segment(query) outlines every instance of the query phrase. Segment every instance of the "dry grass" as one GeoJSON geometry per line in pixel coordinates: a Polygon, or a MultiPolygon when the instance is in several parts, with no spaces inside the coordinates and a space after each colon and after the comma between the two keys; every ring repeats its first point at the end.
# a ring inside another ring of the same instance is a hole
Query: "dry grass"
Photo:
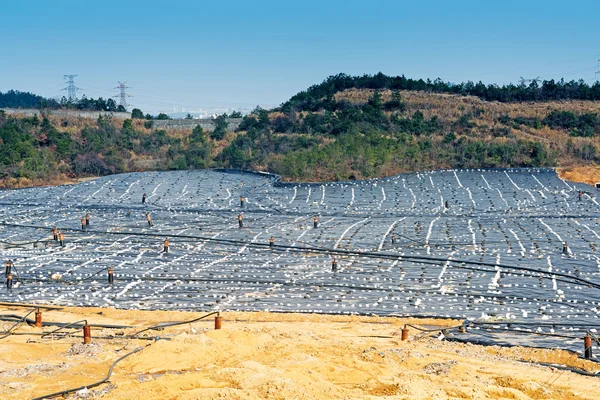
{"type": "MultiPolygon", "coordinates": [[[[508,128],[497,120],[500,116],[506,115],[512,118],[521,117],[544,119],[551,110],[570,111],[577,114],[600,112],[600,102],[571,100],[567,101],[560,101],[512,103],[488,102],[474,96],[462,96],[458,95],[408,91],[401,91],[402,101],[408,105],[404,115],[409,116],[417,111],[421,111],[426,119],[436,116],[446,131],[451,130],[454,123],[463,115],[470,113],[476,126],[472,131],[472,135],[483,140],[491,140],[493,128],[508,128]]],[[[554,129],[544,126],[540,129],[536,129],[522,125],[516,129],[509,127],[511,134],[518,139],[539,141],[548,145],[549,149],[555,151],[559,154],[559,165],[566,166],[575,164],[581,165],[582,161],[565,151],[568,147],[572,149],[571,153],[575,153],[587,144],[594,144],[600,153],[600,137],[589,138],[571,137],[566,130],[554,129]]],[[[334,95],[337,100],[343,99],[355,104],[365,104],[375,91],[363,89],[349,89],[334,95]]],[[[384,102],[390,100],[392,95],[392,90],[380,91],[384,102]]]]}
{"type": "MultiPolygon", "coordinates": [[[[558,110],[571,111],[579,114],[581,113],[600,112],[600,103],[592,101],[580,101],[576,100],[527,103],[511,103],[489,102],[474,96],[467,96],[411,91],[401,91],[402,100],[407,104],[407,114],[420,110],[427,119],[435,115],[442,121],[450,122],[454,121],[462,115],[469,112],[474,114],[478,111],[482,111],[477,120],[490,124],[501,115],[507,115],[513,118],[519,116],[544,118],[552,110],[558,110]]],[[[365,104],[375,91],[367,89],[350,89],[337,93],[334,97],[338,100],[346,100],[356,104],[365,104]]],[[[380,91],[383,101],[389,101],[392,94],[391,90],[380,91]]]]}
{"type": "Polygon", "coordinates": [[[72,184],[77,183],[77,180],[66,175],[62,174],[57,175],[49,178],[40,179],[18,178],[9,177],[9,178],[0,179],[0,188],[5,189],[12,189],[32,187],[45,186],[57,186],[67,184],[72,184]]]}

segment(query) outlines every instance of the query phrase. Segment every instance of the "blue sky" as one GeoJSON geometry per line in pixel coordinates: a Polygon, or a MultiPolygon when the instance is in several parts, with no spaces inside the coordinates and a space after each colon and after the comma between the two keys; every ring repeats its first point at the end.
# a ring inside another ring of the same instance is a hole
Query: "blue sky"
{"type": "Polygon", "coordinates": [[[173,111],[174,106],[196,109],[200,107],[248,107],[279,104],[297,92],[335,73],[359,74],[380,72],[416,78],[440,78],[453,82],[469,80],[497,83],[515,82],[521,77],[583,79],[592,83],[600,55],[599,3],[590,1],[567,2],[537,1],[340,1],[239,1],[217,2],[191,1],[111,1],[31,0],[26,2],[8,1],[0,7],[0,90],[17,89],[52,97],[64,94],[63,74],[77,74],[76,83],[88,97],[117,95],[117,81],[127,81],[132,96],[129,103],[150,112],[173,111]]]}

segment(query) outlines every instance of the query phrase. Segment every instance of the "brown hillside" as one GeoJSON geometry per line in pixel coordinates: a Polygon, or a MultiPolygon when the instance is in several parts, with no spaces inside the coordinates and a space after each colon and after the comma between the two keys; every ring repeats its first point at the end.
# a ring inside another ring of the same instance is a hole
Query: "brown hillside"
{"type": "MultiPolygon", "coordinates": [[[[581,160],[564,152],[568,147],[574,154],[586,144],[590,143],[600,150],[600,137],[589,138],[573,137],[565,130],[552,129],[546,126],[536,129],[523,125],[516,129],[503,124],[498,121],[501,116],[507,115],[511,118],[521,117],[538,118],[542,121],[552,110],[569,111],[576,114],[593,113],[600,113],[600,102],[572,100],[566,101],[533,102],[513,103],[489,102],[474,96],[467,96],[411,91],[401,91],[402,100],[407,106],[404,115],[408,116],[417,111],[422,112],[425,118],[437,117],[449,132],[451,125],[462,116],[468,113],[473,116],[473,122],[478,126],[469,133],[482,139],[491,139],[494,129],[506,128],[517,138],[541,141],[548,144],[549,148],[560,154],[558,166],[568,167],[581,166],[581,160]]],[[[364,104],[374,94],[375,90],[363,89],[350,89],[338,93],[334,96],[336,100],[344,100],[357,104],[364,104]]],[[[392,94],[392,90],[380,91],[383,101],[390,101],[392,94]]]]}

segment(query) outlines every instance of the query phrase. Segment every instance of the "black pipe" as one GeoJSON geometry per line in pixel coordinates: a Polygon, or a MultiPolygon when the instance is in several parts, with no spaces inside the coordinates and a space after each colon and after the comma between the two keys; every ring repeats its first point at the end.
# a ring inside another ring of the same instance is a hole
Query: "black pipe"
{"type": "Polygon", "coordinates": [[[144,349],[146,347],[140,347],[122,356],[115,361],[110,367],[107,376],[103,379],[99,381],[89,384],[75,388],[69,389],[54,393],[48,394],[34,398],[33,400],[41,400],[54,397],[63,396],[73,392],[76,392],[85,388],[90,388],[98,386],[108,381],[111,375],[116,364],[125,358],[130,356],[144,349]]]}
{"type": "MultiPolygon", "coordinates": [[[[548,279],[559,276],[600,290],[600,284],[566,274],[557,272],[549,272],[528,267],[492,263],[457,259],[420,256],[402,255],[387,253],[355,251],[351,250],[329,249],[316,247],[276,245],[272,248],[288,251],[307,252],[314,252],[328,254],[336,254],[362,256],[365,257],[412,261],[416,262],[421,261],[434,261],[446,263],[453,263],[495,267],[514,270],[531,272],[544,276],[548,279]]],[[[242,245],[257,248],[265,248],[270,245],[265,244],[229,239],[219,239],[207,237],[188,235],[175,235],[179,238],[195,239],[201,241],[233,245],[237,246],[242,245]]],[[[104,231],[99,233],[112,235],[131,236],[166,237],[174,235],[154,233],[111,232],[104,231]]],[[[0,225],[41,229],[48,229],[45,227],[4,223],[0,223],[0,225]]]]}

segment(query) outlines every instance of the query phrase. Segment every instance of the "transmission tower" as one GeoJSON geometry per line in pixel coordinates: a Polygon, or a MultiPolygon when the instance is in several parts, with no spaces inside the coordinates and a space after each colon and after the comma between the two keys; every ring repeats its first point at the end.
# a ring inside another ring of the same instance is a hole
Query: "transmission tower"
{"type": "Polygon", "coordinates": [[[126,111],[128,107],[127,98],[133,96],[126,94],[126,89],[131,87],[126,86],[126,82],[122,82],[118,81],[119,85],[114,89],[120,89],[120,94],[112,97],[117,98],[119,98],[119,105],[123,106],[126,111]]]}
{"type": "Polygon", "coordinates": [[[74,102],[78,99],[77,98],[76,94],[77,90],[81,90],[80,88],[76,87],[74,83],[74,78],[78,75],[64,75],[64,79],[67,80],[67,87],[62,89],[67,91],[68,99],[70,102],[74,102]]]}

